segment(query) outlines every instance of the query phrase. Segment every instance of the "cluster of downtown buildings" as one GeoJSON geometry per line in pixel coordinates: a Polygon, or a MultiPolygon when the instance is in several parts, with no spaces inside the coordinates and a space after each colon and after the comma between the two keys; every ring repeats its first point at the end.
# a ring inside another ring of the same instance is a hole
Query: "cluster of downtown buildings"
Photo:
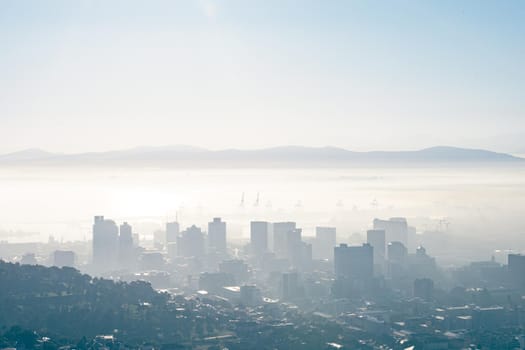
{"type": "Polygon", "coordinates": [[[433,284],[438,275],[435,259],[428,255],[422,246],[409,253],[415,231],[404,218],[392,218],[388,220],[375,219],[371,230],[367,231],[367,242],[360,245],[337,244],[337,233],[335,227],[316,227],[315,237],[303,237],[301,228],[294,222],[276,222],[250,221],[250,239],[248,244],[233,249],[228,243],[227,223],[217,217],[208,223],[207,232],[193,224],[182,231],[178,222],[167,222],[162,237],[157,237],[155,249],[144,249],[139,246],[138,235],[132,232],[132,228],[127,222],[119,226],[113,221],[97,215],[93,223],[92,264],[86,267],[90,273],[126,280],[137,278],[147,280],[158,288],[171,289],[176,291],[210,293],[229,298],[239,299],[245,290],[256,296],[250,303],[257,303],[266,300],[292,300],[304,298],[308,296],[340,298],[365,295],[371,290],[379,290],[385,287],[401,290],[407,295],[417,295],[427,298],[432,294],[433,284]]]}
{"type": "MultiPolygon", "coordinates": [[[[295,222],[250,221],[250,238],[246,243],[228,239],[228,225],[220,218],[213,218],[204,230],[194,225],[181,229],[178,222],[167,222],[164,230],[156,233],[154,243],[141,241],[129,223],[118,224],[112,220],[96,215],[92,228],[92,242],[82,251],[89,256],[78,263],[77,253],[60,246],[57,241],[47,244],[60,248],[52,251],[50,265],[75,267],[90,274],[123,281],[146,280],[155,288],[177,295],[196,299],[197,308],[210,305],[219,310],[226,304],[245,306],[244,316],[253,327],[264,329],[274,323],[294,329],[293,323],[313,322],[307,327],[326,327],[332,323],[348,327],[370,345],[382,338],[387,343],[407,341],[444,348],[460,348],[469,342],[483,341],[482,333],[492,332],[525,348],[525,255],[508,254],[506,265],[492,259],[472,262],[455,268],[440,267],[419,243],[415,228],[409,226],[405,218],[374,219],[365,241],[355,245],[339,244],[335,227],[316,227],[314,237],[305,236],[295,222]],[[290,320],[292,312],[294,321],[282,323],[283,318],[290,320]]],[[[36,264],[34,254],[25,254],[20,263],[36,264]]]]}

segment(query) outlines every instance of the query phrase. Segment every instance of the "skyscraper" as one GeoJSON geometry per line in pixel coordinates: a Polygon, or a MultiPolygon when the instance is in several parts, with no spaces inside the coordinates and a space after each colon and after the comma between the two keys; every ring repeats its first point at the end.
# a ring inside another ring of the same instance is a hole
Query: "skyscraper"
{"type": "Polygon", "coordinates": [[[374,219],[373,224],[373,228],[376,230],[380,229],[385,230],[386,238],[386,243],[397,241],[402,243],[406,247],[408,247],[408,226],[407,222],[405,218],[391,218],[388,220],[374,219]]]}
{"type": "Polygon", "coordinates": [[[316,259],[324,259],[333,260],[333,256],[334,248],[336,245],[336,227],[316,227],[316,235],[313,252],[316,259]]]}
{"type": "Polygon", "coordinates": [[[193,225],[180,233],[177,240],[177,249],[179,256],[190,257],[203,257],[205,253],[204,235],[201,229],[193,225]]]}
{"type": "Polygon", "coordinates": [[[344,278],[362,280],[364,281],[373,278],[373,247],[369,244],[364,244],[361,246],[349,246],[345,244],[341,244],[340,246],[334,248],[334,265],[336,278],[344,278]]]}
{"type": "Polygon", "coordinates": [[[168,245],[171,243],[176,243],[178,235],[179,235],[180,231],[180,226],[178,222],[169,222],[167,223],[166,224],[166,245],[168,245]]]}
{"type": "MultiPolygon", "coordinates": [[[[302,233],[302,229],[297,228],[292,230],[287,231],[285,237],[286,254],[285,256],[289,261],[294,269],[302,270],[303,254],[303,250],[302,233]]],[[[310,247],[310,257],[311,255],[311,245],[310,247]]]]}
{"type": "Polygon", "coordinates": [[[120,227],[119,239],[119,243],[118,258],[120,267],[125,268],[130,268],[132,264],[134,257],[134,248],[132,228],[126,221],[120,227]]]}
{"type": "Polygon", "coordinates": [[[521,289],[525,289],[525,255],[517,254],[508,254],[508,274],[510,281],[510,285],[516,288],[521,289]]]}
{"type": "Polygon", "coordinates": [[[386,257],[386,233],[384,229],[376,229],[372,230],[367,230],[367,243],[371,245],[374,249],[374,263],[379,265],[383,265],[386,257]]]}
{"type": "Polygon", "coordinates": [[[210,249],[220,253],[226,253],[227,248],[226,235],[226,223],[220,220],[222,218],[214,218],[213,221],[208,223],[208,244],[210,249]]]}
{"type": "Polygon", "coordinates": [[[408,254],[405,246],[403,243],[396,241],[389,243],[387,248],[388,262],[388,275],[394,282],[398,281],[406,275],[406,267],[408,254]]]}
{"type": "Polygon", "coordinates": [[[93,257],[93,263],[98,272],[110,270],[116,267],[118,252],[118,228],[113,220],[107,220],[102,216],[95,216],[93,228],[93,249],[92,253],[93,257]]]}
{"type": "Polygon", "coordinates": [[[269,223],[260,221],[252,221],[250,224],[250,239],[251,251],[253,255],[259,256],[263,255],[268,249],[269,223]]]}
{"type": "Polygon", "coordinates": [[[363,295],[361,294],[368,291],[373,280],[373,247],[367,243],[360,246],[349,246],[344,243],[334,248],[334,260],[335,280],[333,285],[332,292],[336,297],[348,297],[352,295],[363,295]]]}
{"type": "Polygon", "coordinates": [[[301,282],[300,275],[296,272],[291,272],[287,273],[283,273],[281,283],[281,296],[283,300],[289,300],[297,298],[304,296],[304,289],[301,282]]]}
{"type": "Polygon", "coordinates": [[[287,257],[288,253],[288,249],[287,238],[288,232],[292,231],[296,229],[296,222],[279,222],[273,224],[273,237],[274,251],[278,258],[283,258],[287,257]]]}

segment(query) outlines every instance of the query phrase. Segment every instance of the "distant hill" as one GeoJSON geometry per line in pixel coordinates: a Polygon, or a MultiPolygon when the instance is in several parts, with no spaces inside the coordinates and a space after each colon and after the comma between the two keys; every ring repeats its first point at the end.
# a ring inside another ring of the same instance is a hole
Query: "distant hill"
{"type": "Polygon", "coordinates": [[[132,166],[175,167],[182,168],[195,167],[199,168],[244,167],[312,167],[376,166],[387,165],[389,166],[419,164],[425,165],[453,163],[457,165],[462,164],[489,163],[524,163],[525,159],[503,153],[499,153],[486,150],[441,146],[412,151],[387,151],[357,152],[335,147],[318,147],[286,146],[254,150],[229,149],[214,151],[196,147],[179,145],[164,147],[139,147],[126,150],[72,154],[56,154],[36,149],[28,150],[4,155],[0,155],[0,165],[21,165],[34,166],[38,165],[113,166],[132,166]]]}

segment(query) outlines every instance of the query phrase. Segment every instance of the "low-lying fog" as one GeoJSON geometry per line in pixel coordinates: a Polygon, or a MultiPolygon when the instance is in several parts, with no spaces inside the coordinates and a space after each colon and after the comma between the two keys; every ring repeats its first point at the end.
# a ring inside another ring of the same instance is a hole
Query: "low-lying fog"
{"type": "Polygon", "coordinates": [[[104,215],[119,222],[128,221],[140,235],[151,235],[155,230],[162,229],[166,220],[174,220],[177,214],[182,227],[195,223],[205,229],[207,221],[218,215],[227,221],[229,239],[248,237],[249,220],[296,221],[306,236],[313,235],[315,225],[337,226],[339,242],[359,241],[375,217],[384,218],[399,216],[407,217],[410,225],[417,227],[418,233],[441,230],[458,239],[455,244],[460,244],[473,255],[486,256],[493,249],[525,250],[525,166],[496,166],[491,167],[434,168],[312,169],[206,169],[189,170],[80,168],[5,168],[0,170],[0,239],[12,242],[46,240],[50,234],[58,239],[69,240],[90,239],[93,215],[104,215]]]}

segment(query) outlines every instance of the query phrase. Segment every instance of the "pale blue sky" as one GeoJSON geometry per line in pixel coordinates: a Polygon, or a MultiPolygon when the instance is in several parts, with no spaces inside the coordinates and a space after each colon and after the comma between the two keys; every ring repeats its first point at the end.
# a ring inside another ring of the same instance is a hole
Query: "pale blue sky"
{"type": "Polygon", "coordinates": [[[525,1],[306,1],[267,0],[119,1],[48,1],[0,0],[0,153],[31,147],[68,152],[125,148],[140,145],[188,144],[212,148],[253,148],[290,144],[314,146],[333,145],[357,150],[388,149],[411,149],[444,144],[525,153],[525,75],[525,1]]]}

